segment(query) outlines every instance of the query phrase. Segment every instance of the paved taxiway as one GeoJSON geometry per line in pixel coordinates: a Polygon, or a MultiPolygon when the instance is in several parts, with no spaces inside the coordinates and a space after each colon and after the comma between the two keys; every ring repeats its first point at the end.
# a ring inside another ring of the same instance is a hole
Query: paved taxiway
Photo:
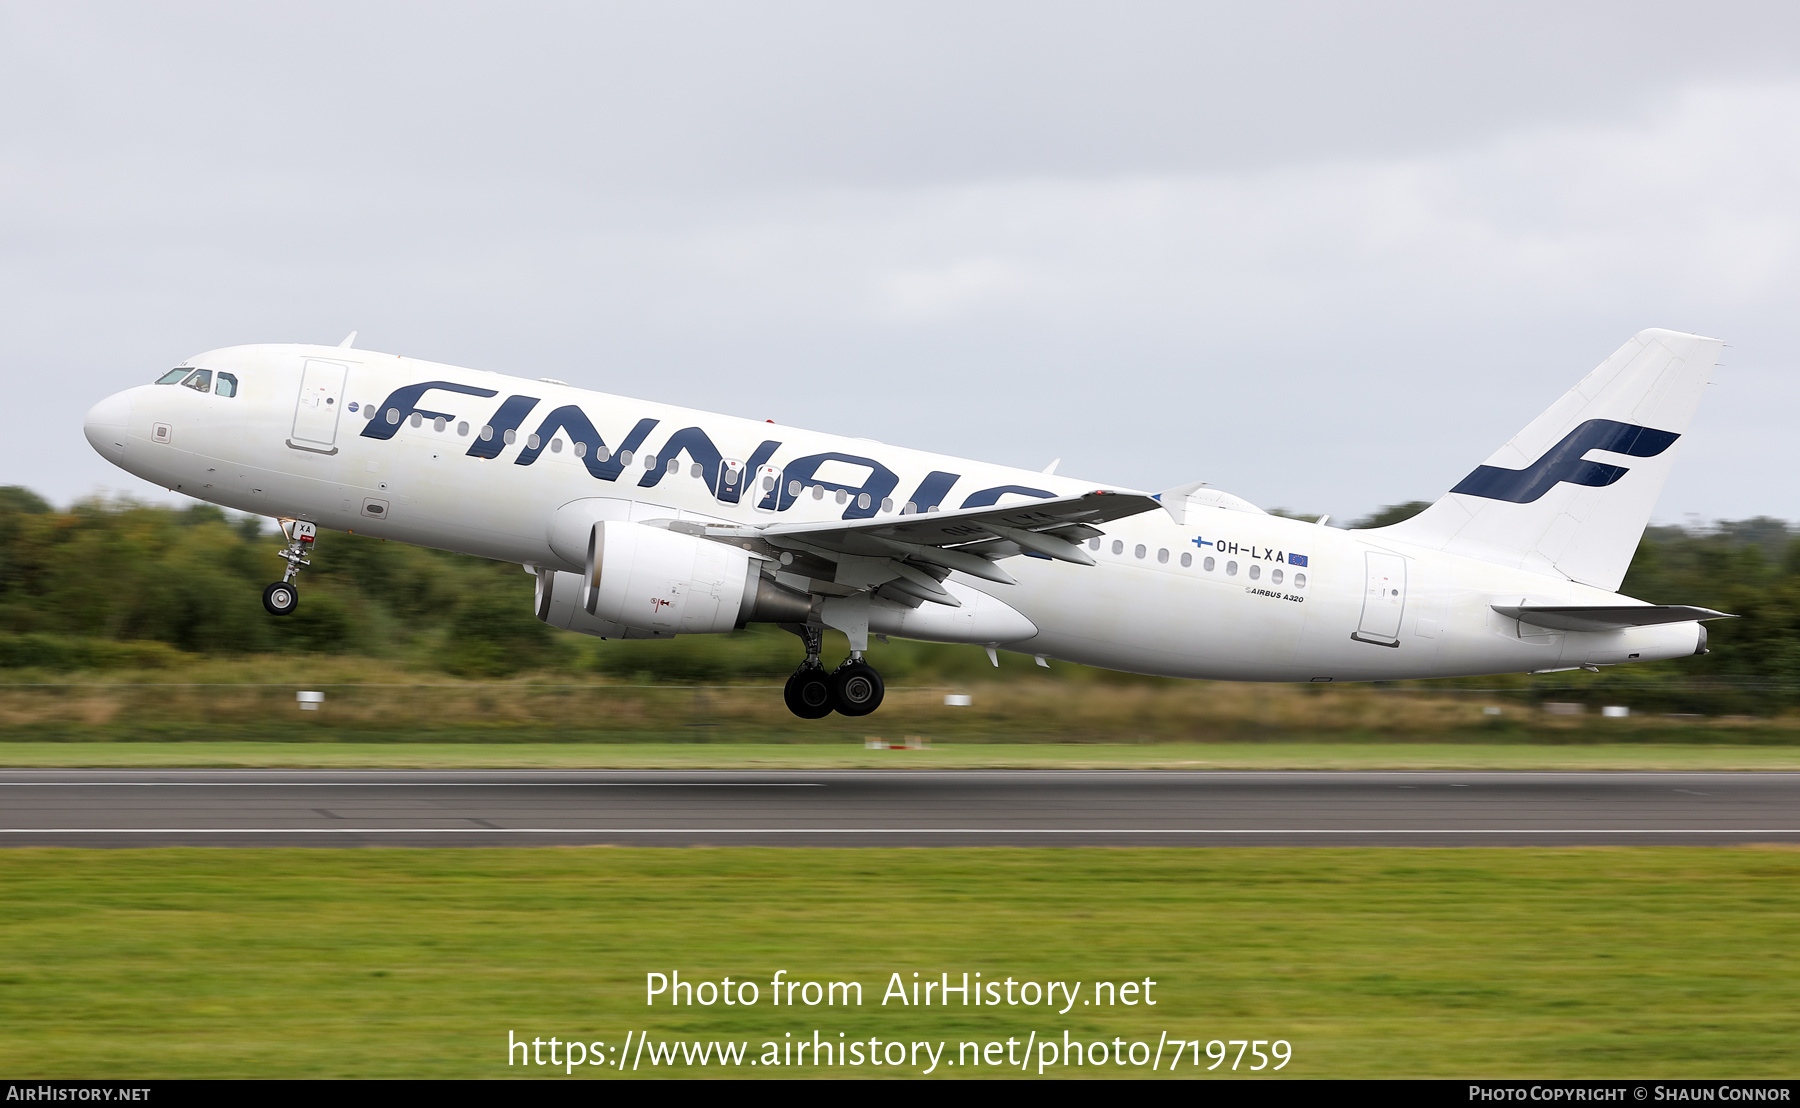
{"type": "Polygon", "coordinates": [[[560,844],[889,846],[956,845],[1501,845],[1800,843],[1800,773],[1149,772],[1016,771],[224,771],[0,770],[0,846],[305,845],[511,846],[560,844]]]}

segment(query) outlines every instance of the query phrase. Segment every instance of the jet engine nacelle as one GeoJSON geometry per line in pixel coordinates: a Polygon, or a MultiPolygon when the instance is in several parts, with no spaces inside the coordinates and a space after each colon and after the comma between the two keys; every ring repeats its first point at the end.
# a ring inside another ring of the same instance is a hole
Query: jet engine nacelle
{"type": "Polygon", "coordinates": [[[669,638],[677,634],[730,632],[750,622],[805,623],[816,618],[814,598],[782,587],[761,573],[754,558],[742,549],[651,526],[623,521],[607,521],[591,525],[587,572],[580,574],[544,567],[537,568],[536,615],[556,628],[607,638],[669,638]]]}
{"type": "Polygon", "coordinates": [[[621,626],[660,634],[725,633],[744,626],[754,612],[761,575],[751,554],[740,548],[634,522],[607,521],[594,524],[590,535],[582,607],[589,616],[621,626]]]}
{"type": "Polygon", "coordinates": [[[536,569],[536,613],[539,619],[556,628],[608,639],[645,639],[674,637],[670,632],[654,632],[631,628],[601,619],[587,613],[583,607],[585,584],[583,574],[541,567],[536,569]]]}

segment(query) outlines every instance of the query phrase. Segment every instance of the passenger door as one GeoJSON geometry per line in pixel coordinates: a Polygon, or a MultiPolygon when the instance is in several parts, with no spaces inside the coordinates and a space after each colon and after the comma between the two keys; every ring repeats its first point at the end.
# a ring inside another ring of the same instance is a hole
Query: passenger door
{"type": "Polygon", "coordinates": [[[304,366],[289,446],[323,453],[336,454],[335,437],[341,407],[347,368],[344,364],[309,359],[304,366]]]}
{"type": "Polygon", "coordinates": [[[1406,599],[1406,562],[1403,556],[1386,552],[1368,551],[1366,555],[1364,600],[1358,628],[1351,637],[1359,641],[1390,647],[1399,647],[1399,632],[1406,599]]]}

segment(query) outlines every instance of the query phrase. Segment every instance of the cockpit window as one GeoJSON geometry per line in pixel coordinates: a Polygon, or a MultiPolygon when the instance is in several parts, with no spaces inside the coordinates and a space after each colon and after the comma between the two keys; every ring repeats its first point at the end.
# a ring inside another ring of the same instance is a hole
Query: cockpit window
{"type": "Polygon", "coordinates": [[[202,393],[210,392],[211,387],[212,371],[203,369],[193,371],[181,384],[202,393]]]}
{"type": "Polygon", "coordinates": [[[179,382],[192,371],[189,367],[181,367],[172,370],[159,377],[155,384],[173,384],[179,382]]]}
{"type": "Polygon", "coordinates": [[[239,382],[234,374],[219,372],[215,387],[215,395],[222,397],[235,397],[239,382]]]}

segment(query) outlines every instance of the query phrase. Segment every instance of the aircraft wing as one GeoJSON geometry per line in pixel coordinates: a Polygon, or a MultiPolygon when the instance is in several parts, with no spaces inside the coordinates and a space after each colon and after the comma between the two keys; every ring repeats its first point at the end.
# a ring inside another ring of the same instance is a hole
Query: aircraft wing
{"type": "Polygon", "coordinates": [[[1160,502],[1145,494],[1101,489],[1075,495],[1001,505],[857,520],[757,525],[704,525],[706,537],[730,541],[756,540],[781,553],[807,560],[797,568],[815,578],[822,576],[848,592],[884,588],[891,597],[958,605],[940,583],[953,569],[1000,584],[1017,583],[995,562],[1021,553],[1084,565],[1095,564],[1081,543],[1102,533],[1096,525],[1161,508],[1160,502]]]}

